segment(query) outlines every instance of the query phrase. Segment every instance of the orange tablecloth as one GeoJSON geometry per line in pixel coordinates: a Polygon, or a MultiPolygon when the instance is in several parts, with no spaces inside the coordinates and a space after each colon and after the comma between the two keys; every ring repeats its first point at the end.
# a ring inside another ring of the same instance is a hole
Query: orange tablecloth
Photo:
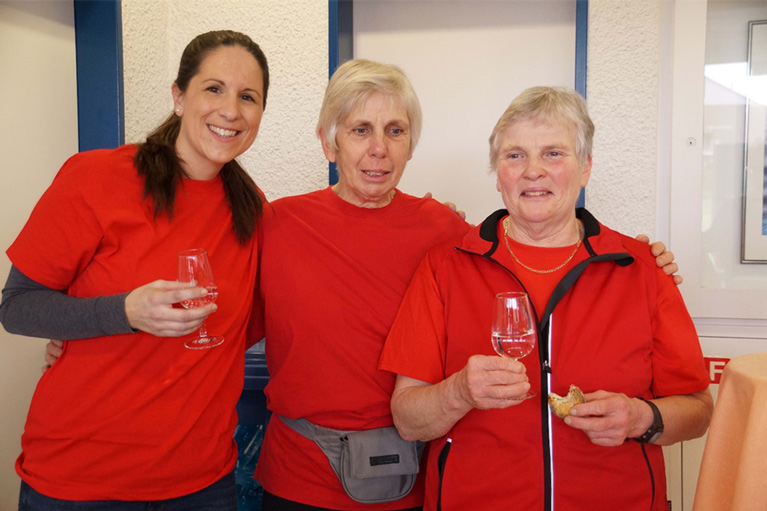
{"type": "Polygon", "coordinates": [[[716,404],[707,438],[698,480],[693,508],[694,511],[761,510],[767,509],[767,353],[757,353],[736,358],[729,362],[723,372],[716,404]]]}

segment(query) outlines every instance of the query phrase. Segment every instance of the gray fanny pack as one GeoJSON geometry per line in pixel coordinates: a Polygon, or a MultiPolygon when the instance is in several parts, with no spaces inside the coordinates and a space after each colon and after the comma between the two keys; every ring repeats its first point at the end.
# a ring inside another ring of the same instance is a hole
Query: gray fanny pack
{"type": "Polygon", "coordinates": [[[348,496],[357,502],[369,504],[393,501],[405,497],[412,489],[416,479],[424,446],[422,442],[411,442],[403,440],[393,426],[360,431],[347,431],[331,429],[316,425],[304,419],[291,419],[279,416],[281,420],[293,430],[316,443],[325,454],[348,496]]]}

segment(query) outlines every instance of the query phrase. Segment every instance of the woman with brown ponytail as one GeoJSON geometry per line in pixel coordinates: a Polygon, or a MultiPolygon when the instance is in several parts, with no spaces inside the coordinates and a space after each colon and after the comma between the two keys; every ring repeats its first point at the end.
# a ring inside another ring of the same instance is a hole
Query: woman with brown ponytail
{"type": "Polygon", "coordinates": [[[141,144],[77,154],[64,164],[7,253],[13,264],[0,307],[0,320],[10,333],[67,340],[62,357],[39,381],[31,404],[16,468],[22,480],[19,510],[147,509],[148,503],[161,501],[166,510],[236,510],[235,482],[232,472],[238,453],[232,436],[237,423],[235,405],[242,389],[245,324],[250,313],[253,289],[242,282],[255,282],[258,257],[255,234],[264,199],[255,184],[235,159],[255,141],[266,102],[269,74],[264,52],[246,35],[220,30],[197,36],[185,49],[172,90],[175,111],[141,144]],[[202,307],[185,310],[176,304],[205,297],[206,289],[177,282],[177,252],[194,247],[207,250],[218,285],[218,300],[202,307]],[[212,349],[190,350],[183,345],[207,318],[208,329],[224,336],[226,342],[212,349]]]}

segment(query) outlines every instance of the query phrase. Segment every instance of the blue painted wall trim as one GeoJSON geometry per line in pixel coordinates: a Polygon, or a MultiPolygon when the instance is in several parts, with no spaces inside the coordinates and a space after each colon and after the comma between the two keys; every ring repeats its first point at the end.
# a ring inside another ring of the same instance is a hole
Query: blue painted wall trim
{"type": "MultiPolygon", "coordinates": [[[[329,0],[328,8],[329,16],[329,78],[334,73],[338,66],[344,62],[353,58],[353,0],[329,0]]],[[[329,165],[329,184],[332,185],[338,182],[338,173],[335,163],[330,162],[329,165]]]]}
{"type": "MultiPolygon", "coordinates": [[[[587,52],[588,30],[588,0],[576,0],[576,37],[575,60],[575,82],[574,87],[585,99],[587,96],[587,52]]],[[[585,207],[585,188],[580,191],[578,199],[576,203],[576,207],[585,207]]]]}
{"type": "Polygon", "coordinates": [[[120,0],[74,0],[77,80],[79,151],[101,148],[116,148],[124,143],[124,118],[121,14],[120,0]]]}
{"type": "Polygon", "coordinates": [[[575,82],[574,87],[584,98],[586,97],[587,77],[587,51],[588,29],[588,0],[576,0],[576,15],[575,70],[575,82]]]}
{"type": "Polygon", "coordinates": [[[353,0],[329,0],[329,72],[328,76],[330,77],[339,65],[353,57],[353,0]]]}

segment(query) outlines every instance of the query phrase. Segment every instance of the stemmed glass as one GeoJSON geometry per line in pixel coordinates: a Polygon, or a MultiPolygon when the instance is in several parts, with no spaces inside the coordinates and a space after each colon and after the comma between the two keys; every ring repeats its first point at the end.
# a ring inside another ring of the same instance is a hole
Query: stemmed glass
{"type": "MultiPolygon", "coordinates": [[[[178,281],[191,283],[207,289],[208,294],[201,298],[181,301],[181,305],[187,309],[200,307],[216,301],[218,294],[218,289],[213,276],[207,253],[204,249],[191,249],[179,252],[178,257],[179,268],[178,273],[178,281]]],[[[198,336],[185,342],[185,347],[191,349],[206,349],[220,345],[224,340],[223,336],[208,335],[205,321],[202,322],[198,336]]]]}
{"type": "MultiPolygon", "coordinates": [[[[492,343],[496,352],[501,356],[518,360],[527,355],[534,349],[536,341],[536,328],[528,295],[523,292],[506,292],[495,295],[492,322],[492,343]]],[[[535,391],[529,390],[526,394],[518,399],[527,399],[536,395],[535,391]]]]}

